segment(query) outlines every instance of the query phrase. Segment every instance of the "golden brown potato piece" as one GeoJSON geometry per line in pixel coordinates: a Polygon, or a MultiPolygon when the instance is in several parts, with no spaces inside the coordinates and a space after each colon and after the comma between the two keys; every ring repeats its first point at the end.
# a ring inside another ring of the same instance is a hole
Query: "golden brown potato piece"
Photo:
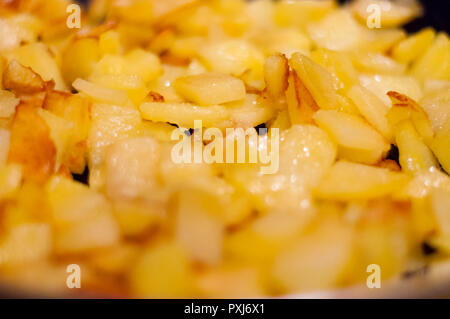
{"type": "Polygon", "coordinates": [[[56,156],[56,148],[50,136],[50,130],[46,123],[38,114],[37,109],[27,104],[21,104],[17,107],[15,117],[12,123],[11,132],[10,148],[8,156],[8,163],[14,163],[21,164],[23,168],[23,174],[24,178],[38,183],[44,183],[53,173],[55,168],[56,156]]]}
{"type": "Polygon", "coordinates": [[[67,92],[53,91],[48,93],[44,102],[43,108],[64,119],[75,124],[68,145],[68,150],[63,160],[63,164],[67,166],[73,173],[81,174],[84,170],[86,163],[87,141],[86,143],[89,128],[90,118],[90,104],[89,100],[67,92]]]}
{"type": "Polygon", "coordinates": [[[11,90],[16,93],[21,94],[28,94],[40,92],[45,90],[46,86],[44,81],[41,76],[28,67],[25,67],[15,60],[12,60],[8,65],[5,70],[3,76],[3,84],[4,88],[11,90]]]}
{"type": "Polygon", "coordinates": [[[290,118],[292,124],[298,124],[313,123],[313,115],[319,108],[313,97],[310,92],[303,83],[295,71],[292,71],[289,77],[288,81],[289,85],[286,94],[287,101],[289,114],[290,118]]]}
{"type": "Polygon", "coordinates": [[[275,100],[280,98],[288,87],[288,83],[289,69],[288,61],[285,55],[281,54],[276,54],[271,56],[266,60],[264,70],[264,76],[266,84],[266,89],[270,97],[275,100]]]}

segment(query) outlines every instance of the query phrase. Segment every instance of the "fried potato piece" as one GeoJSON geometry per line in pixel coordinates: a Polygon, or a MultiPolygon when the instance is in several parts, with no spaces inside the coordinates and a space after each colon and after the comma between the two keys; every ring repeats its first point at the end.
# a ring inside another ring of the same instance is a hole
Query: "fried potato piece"
{"type": "Polygon", "coordinates": [[[8,158],[8,163],[16,163],[23,166],[23,174],[24,178],[38,183],[44,183],[54,172],[56,160],[56,148],[50,136],[50,130],[44,119],[39,116],[37,109],[26,104],[20,104],[17,108],[15,117],[12,123],[11,132],[10,148],[8,158]]]}
{"type": "Polygon", "coordinates": [[[70,171],[79,174],[83,172],[86,164],[87,150],[87,140],[90,124],[90,107],[91,105],[89,100],[78,95],[74,95],[70,93],[57,91],[52,91],[47,94],[43,106],[43,108],[73,124],[73,129],[71,130],[66,152],[64,157],[61,163],[68,167],[70,171]]]}
{"type": "Polygon", "coordinates": [[[241,80],[225,74],[215,73],[204,73],[204,74],[182,77],[175,80],[174,84],[176,91],[190,102],[196,103],[200,105],[210,105],[221,104],[244,99],[246,91],[244,84],[241,80]]]}
{"type": "Polygon", "coordinates": [[[401,173],[391,171],[387,169],[375,167],[343,161],[339,161],[332,167],[315,190],[315,194],[320,198],[339,200],[367,199],[378,198],[391,194],[400,187],[404,186],[408,180],[407,176],[401,173]]]}
{"type": "Polygon", "coordinates": [[[286,98],[287,102],[290,121],[291,125],[298,124],[313,123],[313,115],[319,108],[311,94],[300,79],[295,71],[292,71],[289,76],[288,81],[288,87],[286,91],[286,98]]]}
{"type": "Polygon", "coordinates": [[[285,55],[280,54],[276,54],[271,56],[266,60],[264,68],[264,75],[266,86],[267,92],[272,99],[275,100],[279,99],[284,93],[288,86],[289,67],[288,62],[285,55]]]}
{"type": "Polygon", "coordinates": [[[40,75],[35,72],[30,68],[22,65],[16,60],[12,60],[8,65],[5,70],[3,76],[3,84],[4,88],[8,89],[18,94],[30,94],[40,92],[45,90],[46,86],[44,81],[40,75]]]}

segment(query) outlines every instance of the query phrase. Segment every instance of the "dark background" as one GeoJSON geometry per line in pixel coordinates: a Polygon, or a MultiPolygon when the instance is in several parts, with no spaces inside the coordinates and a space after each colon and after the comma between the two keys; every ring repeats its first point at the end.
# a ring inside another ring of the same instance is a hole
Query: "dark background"
{"type": "MultiPolygon", "coordinates": [[[[424,15],[408,24],[404,27],[407,31],[413,33],[418,31],[424,28],[429,26],[434,28],[438,31],[445,31],[450,34],[450,0],[421,0],[422,7],[424,8],[424,15]]],[[[349,2],[348,0],[338,0],[342,3],[349,2]]]]}

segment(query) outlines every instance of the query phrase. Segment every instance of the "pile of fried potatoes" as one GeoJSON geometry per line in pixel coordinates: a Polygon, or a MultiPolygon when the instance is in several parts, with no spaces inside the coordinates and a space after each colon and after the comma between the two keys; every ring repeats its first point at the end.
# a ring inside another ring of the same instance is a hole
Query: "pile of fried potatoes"
{"type": "Polygon", "coordinates": [[[421,8],[414,0],[393,1],[388,10],[383,10],[383,1],[356,0],[343,6],[334,1],[154,0],[94,0],[81,12],[81,28],[68,28],[73,17],[67,0],[0,0],[0,284],[39,293],[74,294],[67,286],[67,265],[80,265],[81,294],[126,297],[257,297],[336,289],[366,283],[368,265],[380,265],[382,282],[450,258],[450,36],[430,28],[408,35],[400,26],[421,15],[421,8]],[[171,157],[171,135],[176,126],[191,129],[195,120],[202,120],[204,128],[241,128],[264,127],[280,129],[279,169],[275,174],[261,175],[260,164],[175,164],[171,157]],[[380,6],[380,28],[368,28],[370,3],[380,6]]]}

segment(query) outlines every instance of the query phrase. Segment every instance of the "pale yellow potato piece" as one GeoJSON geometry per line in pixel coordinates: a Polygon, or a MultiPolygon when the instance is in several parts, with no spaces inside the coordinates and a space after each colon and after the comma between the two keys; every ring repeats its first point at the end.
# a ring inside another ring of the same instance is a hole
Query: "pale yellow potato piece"
{"type": "Polygon", "coordinates": [[[266,61],[264,70],[265,74],[266,89],[270,97],[275,100],[280,98],[284,93],[287,88],[287,84],[289,71],[289,67],[288,62],[285,56],[280,54],[269,56],[269,58],[266,61]]]}
{"type": "Polygon", "coordinates": [[[308,23],[322,19],[325,15],[333,10],[336,6],[336,2],[331,0],[319,1],[313,1],[309,0],[295,1],[284,0],[276,2],[273,9],[273,18],[276,24],[283,27],[292,26],[304,28],[308,23]]]}
{"type": "Polygon", "coordinates": [[[241,80],[225,74],[215,73],[203,73],[205,74],[193,75],[179,78],[174,82],[174,86],[178,94],[185,98],[189,102],[195,103],[201,105],[214,105],[226,103],[244,99],[246,93],[244,84],[241,80]]]}
{"type": "Polygon", "coordinates": [[[61,117],[57,116],[50,112],[46,110],[42,109],[38,109],[38,113],[40,117],[44,119],[46,123],[50,130],[50,136],[54,143],[56,147],[57,153],[56,160],[58,165],[62,164],[67,154],[68,150],[69,143],[73,133],[75,127],[74,123],[61,117]]]}
{"type": "Polygon", "coordinates": [[[370,53],[356,53],[352,55],[352,60],[357,70],[362,73],[387,74],[396,75],[400,75],[404,73],[406,69],[406,65],[398,62],[380,53],[370,53]]]}
{"type": "Polygon", "coordinates": [[[404,121],[395,127],[395,140],[399,150],[399,161],[403,170],[407,172],[415,172],[423,170],[429,170],[433,168],[436,169],[438,165],[431,151],[421,139],[413,125],[410,121],[404,121]]]}
{"type": "Polygon", "coordinates": [[[349,55],[345,52],[341,52],[324,49],[317,49],[311,53],[311,59],[315,62],[326,68],[337,80],[339,89],[344,89],[345,91],[349,89],[354,85],[359,84],[358,74],[349,55]]]}
{"type": "Polygon", "coordinates": [[[381,159],[384,153],[388,151],[390,146],[382,136],[382,135],[357,116],[341,112],[335,111],[319,110],[313,117],[318,126],[328,132],[332,137],[345,151],[341,156],[345,154],[345,158],[352,160],[351,156],[352,152],[348,151],[349,149],[354,150],[357,155],[359,150],[365,154],[369,153],[371,155],[369,158],[361,157],[355,159],[366,159],[362,162],[369,164],[375,163],[381,159]]]}
{"type": "Polygon", "coordinates": [[[19,99],[15,97],[14,93],[11,92],[6,90],[0,90],[0,118],[8,118],[14,114],[15,112],[16,107],[19,103],[20,101],[19,99]]]}
{"type": "Polygon", "coordinates": [[[352,15],[348,10],[339,9],[330,12],[321,20],[308,26],[309,35],[318,47],[339,51],[345,51],[355,49],[360,46],[365,35],[365,31],[363,27],[359,25],[352,15]]]}
{"type": "Polygon", "coordinates": [[[100,248],[113,246],[118,243],[120,235],[118,225],[112,214],[112,207],[103,195],[92,190],[88,187],[82,184],[63,178],[57,177],[53,177],[46,186],[46,190],[50,205],[55,229],[55,251],[59,254],[63,254],[78,253],[100,248]]]}
{"type": "Polygon", "coordinates": [[[284,28],[282,29],[275,29],[268,32],[262,33],[256,35],[254,40],[264,52],[266,56],[276,54],[278,53],[285,54],[288,58],[292,56],[293,53],[298,52],[308,55],[310,50],[312,46],[312,42],[306,34],[295,28],[284,28]]]}
{"type": "Polygon", "coordinates": [[[450,121],[450,87],[434,90],[430,93],[425,96],[420,102],[421,106],[428,116],[432,126],[434,132],[438,132],[444,128],[446,124],[450,121]]]}
{"type": "Polygon", "coordinates": [[[9,130],[4,129],[0,129],[0,167],[7,163],[6,162],[8,155],[10,143],[10,136],[11,134],[9,130]]]}
{"type": "Polygon", "coordinates": [[[21,185],[22,177],[22,169],[20,165],[14,164],[10,164],[6,165],[0,164],[0,182],[2,186],[0,193],[0,201],[14,196],[21,185]]]}
{"type": "Polygon", "coordinates": [[[152,187],[154,187],[160,154],[159,146],[158,142],[149,137],[140,137],[119,141],[109,146],[106,152],[106,192],[110,198],[134,199],[144,196],[152,191],[152,187]]]}
{"type": "Polygon", "coordinates": [[[261,72],[262,75],[264,63],[264,56],[257,48],[247,41],[236,39],[219,42],[207,45],[199,49],[200,58],[211,71],[228,74],[235,76],[241,76],[245,71],[249,69],[253,72],[261,72]]]}
{"type": "Polygon", "coordinates": [[[423,55],[423,56],[414,63],[411,70],[411,74],[422,80],[429,79],[427,78],[442,80],[450,80],[450,40],[447,34],[443,33],[439,33],[435,38],[433,43],[423,55]]]}
{"type": "Polygon", "coordinates": [[[55,88],[59,90],[66,90],[67,88],[60,71],[57,62],[47,46],[42,43],[31,43],[33,44],[28,44],[15,49],[6,55],[9,60],[14,59],[23,65],[32,69],[41,76],[44,81],[55,80],[55,88]]]}
{"type": "Polygon", "coordinates": [[[315,194],[320,198],[338,200],[370,199],[382,197],[391,194],[406,183],[409,179],[404,174],[391,171],[387,169],[374,167],[345,161],[340,161],[335,164],[328,172],[319,184],[315,189],[315,194]]]}
{"type": "Polygon", "coordinates": [[[207,265],[217,265],[221,263],[222,259],[222,245],[224,233],[224,225],[220,218],[221,207],[217,200],[212,197],[204,196],[198,196],[198,192],[181,192],[178,201],[178,205],[176,221],[176,238],[180,246],[183,247],[190,257],[192,259],[207,265]]]}
{"type": "Polygon", "coordinates": [[[430,28],[425,28],[417,33],[405,39],[397,44],[392,50],[392,57],[397,61],[404,64],[408,64],[412,62],[426,52],[426,51],[432,44],[435,37],[435,33],[434,29],[430,28]]]}
{"type": "Polygon", "coordinates": [[[324,68],[305,56],[299,53],[295,53],[289,61],[290,66],[294,69],[301,80],[313,97],[320,108],[327,109],[339,109],[338,102],[339,98],[336,89],[335,81],[329,72],[324,68]]]}
{"type": "Polygon", "coordinates": [[[423,91],[421,85],[416,78],[411,76],[393,75],[366,75],[364,74],[360,76],[361,85],[371,91],[380,99],[384,102],[386,106],[391,107],[392,103],[390,99],[386,94],[390,91],[395,91],[405,95],[411,98],[416,101],[419,101],[423,95],[423,91]]]}
{"type": "Polygon", "coordinates": [[[139,297],[156,298],[173,298],[182,296],[187,297],[191,296],[193,292],[193,280],[187,256],[179,246],[173,243],[168,242],[155,245],[157,246],[145,250],[132,270],[130,276],[130,282],[133,290],[139,297]]]}
{"type": "Polygon", "coordinates": [[[437,222],[437,225],[439,230],[439,234],[443,236],[450,236],[450,192],[447,190],[440,189],[436,189],[432,192],[431,199],[432,209],[437,222]]]}
{"type": "Polygon", "coordinates": [[[79,78],[73,82],[72,85],[76,90],[85,94],[90,97],[96,101],[109,103],[123,106],[130,105],[131,101],[130,101],[126,92],[119,90],[107,88],[108,87],[98,85],[88,81],[79,78]]]}
{"type": "Polygon", "coordinates": [[[89,159],[90,165],[96,166],[102,163],[105,155],[105,148],[113,143],[123,139],[140,136],[142,127],[141,128],[142,123],[139,111],[129,108],[114,105],[102,104],[93,104],[91,113],[92,117],[91,127],[88,138],[88,146],[90,154],[89,159]]]}
{"type": "Polygon", "coordinates": [[[229,119],[230,112],[227,107],[218,105],[205,107],[193,105],[188,103],[173,103],[151,102],[143,103],[140,107],[141,114],[143,119],[158,122],[167,122],[179,125],[180,127],[193,128],[195,120],[202,120],[203,127],[224,127],[229,119]]]}
{"type": "Polygon", "coordinates": [[[7,266],[16,266],[47,258],[50,254],[52,249],[52,238],[51,229],[48,224],[40,223],[25,223],[12,228],[7,235],[5,240],[0,246],[0,265],[7,266]]]}
{"type": "Polygon", "coordinates": [[[100,58],[100,48],[97,40],[92,38],[82,38],[70,44],[62,55],[62,66],[61,68],[64,79],[68,84],[72,83],[78,78],[87,78],[92,72],[96,63],[100,58]]]}
{"type": "Polygon", "coordinates": [[[314,186],[319,182],[321,178],[334,162],[337,154],[337,147],[325,131],[312,125],[294,125],[288,130],[283,132],[281,136],[280,153],[280,163],[279,174],[283,174],[286,176],[295,176],[297,181],[300,181],[309,187],[314,186]]]}
{"type": "MultiPolygon", "coordinates": [[[[448,129],[437,133],[436,136],[432,142],[430,147],[439,161],[443,169],[448,173],[450,172],[450,129],[448,129]]],[[[449,127],[450,128],[450,124],[449,127]]]]}
{"type": "Polygon", "coordinates": [[[296,292],[326,289],[336,286],[342,279],[351,261],[354,247],[352,234],[351,230],[334,223],[322,226],[311,234],[302,236],[298,239],[277,257],[273,270],[273,276],[277,283],[284,291],[291,292],[296,292]]]}
{"type": "Polygon", "coordinates": [[[393,139],[392,138],[392,133],[388,121],[386,117],[388,109],[379,98],[370,91],[360,86],[353,86],[348,93],[348,95],[352,100],[360,112],[368,122],[374,126],[383,136],[389,140],[393,139]]]}
{"type": "Polygon", "coordinates": [[[128,53],[125,57],[126,65],[125,65],[127,73],[131,75],[137,75],[146,83],[151,81],[162,75],[163,71],[159,58],[154,53],[142,50],[143,49],[135,49],[128,53]]]}
{"type": "MultiPolygon", "coordinates": [[[[138,105],[144,101],[150,91],[140,77],[136,75],[92,75],[89,79],[92,83],[98,85],[102,87],[107,88],[121,92],[125,91],[128,97],[133,103],[134,105],[138,105]]],[[[128,101],[124,102],[127,103],[128,101]]]]}

